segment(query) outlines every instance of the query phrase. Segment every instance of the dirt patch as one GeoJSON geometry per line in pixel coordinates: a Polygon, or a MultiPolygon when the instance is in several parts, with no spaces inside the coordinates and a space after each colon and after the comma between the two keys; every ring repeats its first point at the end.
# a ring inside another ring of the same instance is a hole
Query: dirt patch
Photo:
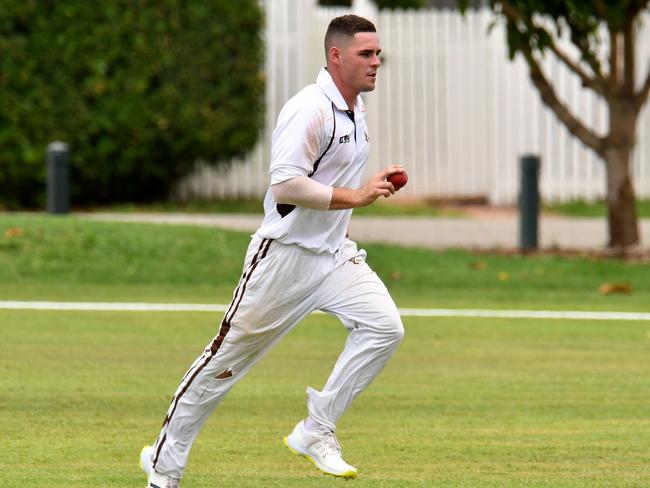
{"type": "Polygon", "coordinates": [[[500,206],[486,205],[484,206],[458,206],[448,207],[459,210],[468,216],[468,217],[480,219],[505,218],[513,218],[518,216],[518,208],[511,206],[500,206]]]}
{"type": "Polygon", "coordinates": [[[399,195],[391,200],[391,204],[395,205],[428,207],[437,209],[444,213],[465,217],[481,219],[500,218],[511,218],[518,215],[518,207],[504,205],[502,206],[489,204],[489,200],[484,196],[472,196],[448,198],[440,197],[404,197],[399,195]]]}
{"type": "Polygon", "coordinates": [[[605,249],[601,250],[588,250],[552,247],[543,249],[523,250],[515,248],[470,249],[472,252],[478,255],[528,256],[559,257],[567,259],[594,260],[592,261],[607,260],[617,260],[634,263],[650,263],[650,250],[646,250],[641,248],[633,248],[625,251],[605,249]]]}

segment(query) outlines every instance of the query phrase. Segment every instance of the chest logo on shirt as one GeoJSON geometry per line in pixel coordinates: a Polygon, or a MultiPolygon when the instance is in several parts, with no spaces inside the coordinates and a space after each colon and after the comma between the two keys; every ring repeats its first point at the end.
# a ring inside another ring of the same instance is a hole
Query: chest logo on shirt
{"type": "Polygon", "coordinates": [[[344,135],[339,138],[339,142],[340,144],[349,143],[350,141],[350,135],[344,135]]]}

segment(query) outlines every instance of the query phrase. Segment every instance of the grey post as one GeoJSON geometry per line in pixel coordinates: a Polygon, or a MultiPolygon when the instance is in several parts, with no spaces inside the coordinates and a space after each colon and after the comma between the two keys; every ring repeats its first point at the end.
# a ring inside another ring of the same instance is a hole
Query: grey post
{"type": "Polygon", "coordinates": [[[539,209],[540,205],[539,200],[539,190],[538,185],[540,166],[540,156],[528,154],[521,157],[521,183],[519,200],[520,222],[520,250],[536,249],[538,246],[538,231],[539,209]]]}
{"type": "Polygon", "coordinates": [[[59,141],[48,144],[46,160],[47,166],[47,209],[48,213],[61,214],[66,214],[69,210],[69,171],[68,167],[69,155],[69,150],[68,145],[59,141]]]}

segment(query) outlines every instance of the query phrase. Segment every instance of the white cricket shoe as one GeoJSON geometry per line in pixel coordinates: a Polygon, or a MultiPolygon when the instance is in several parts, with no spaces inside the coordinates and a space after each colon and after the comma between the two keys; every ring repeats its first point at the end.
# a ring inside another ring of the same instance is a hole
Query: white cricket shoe
{"type": "Polygon", "coordinates": [[[300,421],[295,427],[292,433],[288,436],[284,438],[284,443],[293,453],[310,459],[321,471],[327,474],[339,477],[348,478],[353,478],[357,476],[357,472],[356,468],[346,463],[341,456],[341,447],[334,433],[328,430],[324,431],[315,431],[309,430],[304,427],[304,421],[300,421]]]}
{"type": "Polygon", "coordinates": [[[161,475],[153,470],[153,446],[144,446],[140,454],[140,466],[147,476],[147,482],[148,480],[147,488],[180,488],[180,479],[169,476],[161,475]]]}

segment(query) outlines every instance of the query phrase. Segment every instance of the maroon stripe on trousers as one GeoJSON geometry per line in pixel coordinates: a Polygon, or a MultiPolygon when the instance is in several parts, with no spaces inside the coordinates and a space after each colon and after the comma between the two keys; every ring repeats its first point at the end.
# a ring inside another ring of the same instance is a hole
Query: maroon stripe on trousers
{"type": "Polygon", "coordinates": [[[224,320],[230,321],[236,310],[245,290],[246,284],[256,266],[260,260],[264,258],[272,241],[270,240],[263,239],[258,250],[245,273],[243,275],[228,309],[224,316],[224,320]],[[242,292],[238,300],[237,298],[240,288],[242,288],[242,292]],[[237,305],[232,313],[231,312],[233,306],[237,301],[237,305]],[[229,320],[228,317],[229,313],[231,315],[229,320]],[[266,249],[264,247],[266,243],[266,249]],[[262,253],[261,258],[260,253],[262,253]]]}
{"type": "MultiPolygon", "coordinates": [[[[217,352],[230,328],[231,321],[238,309],[246,289],[246,286],[253,272],[261,260],[266,256],[272,240],[263,239],[258,250],[253,259],[249,268],[243,275],[239,285],[235,292],[235,297],[231,303],[222,321],[218,335],[213,341],[209,350],[210,354],[205,360],[193,373],[183,388],[172,400],[173,406],[170,413],[167,414],[163,423],[163,428],[170,422],[175,412],[181,397],[185,394],[196,377],[207,365],[217,352]],[[226,318],[231,310],[236,300],[236,304],[230,318],[226,318]],[[240,287],[242,291],[237,300],[237,297],[240,287]]],[[[162,447],[166,440],[166,432],[159,443],[153,461],[153,466],[155,469],[162,447]]],[[[191,367],[183,379],[187,378],[191,371],[191,367]]],[[[203,355],[208,352],[207,348],[203,355]]]]}
{"type": "MultiPolygon", "coordinates": [[[[233,300],[231,302],[224,316],[224,320],[231,311],[234,304],[237,300],[240,289],[252,270],[252,269],[256,264],[264,246],[266,239],[262,239],[260,245],[249,266],[244,272],[240,281],[235,291],[233,300]]],[[[200,370],[204,367],[204,363],[201,363],[205,356],[207,354],[211,352],[211,347],[207,347],[203,354],[192,366],[185,374],[181,381],[181,385],[188,376],[192,375],[194,379],[195,373],[194,368],[198,366],[200,370]]],[[[167,424],[171,416],[170,414],[166,415],[163,427],[167,424]]],[[[176,404],[177,400],[176,395],[172,400],[172,404],[176,404]]]]}
{"type": "MultiPolygon", "coordinates": [[[[249,279],[246,279],[243,283],[242,291],[232,313],[228,319],[225,315],[218,335],[214,340],[211,347],[211,351],[213,355],[217,352],[230,329],[232,319],[236,313],[238,309],[245,292],[249,279]]],[[[270,239],[266,244],[265,248],[259,260],[252,265],[248,278],[251,276],[254,270],[262,259],[265,257],[272,241],[270,239]]]]}
{"type": "MultiPolygon", "coordinates": [[[[266,239],[263,239],[260,244],[260,245],[249,266],[244,272],[240,281],[235,291],[233,300],[231,302],[224,316],[225,317],[229,314],[238,295],[242,284],[246,279],[248,273],[250,273],[251,268],[257,261],[258,257],[262,251],[264,244],[266,239]]],[[[205,355],[210,352],[211,348],[206,348],[202,356],[197,360],[195,362],[185,374],[181,381],[181,385],[185,380],[192,373],[194,368],[198,365],[205,355]]],[[[163,427],[168,423],[169,416],[167,415],[163,424],[163,427]]],[[[175,396],[172,400],[172,404],[175,400],[175,396]]]]}

